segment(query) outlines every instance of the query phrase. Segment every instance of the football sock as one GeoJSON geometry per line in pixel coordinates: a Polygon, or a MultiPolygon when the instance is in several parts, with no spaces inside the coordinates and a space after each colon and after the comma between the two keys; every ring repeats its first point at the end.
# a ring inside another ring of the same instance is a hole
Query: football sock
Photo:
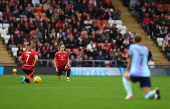
{"type": "Polygon", "coordinates": [[[124,87],[128,95],[132,95],[131,82],[131,81],[125,78],[125,77],[124,75],[122,79],[124,87]]]}
{"type": "Polygon", "coordinates": [[[25,78],[25,81],[28,83],[30,83],[30,80],[27,78],[25,78]]]}
{"type": "Polygon", "coordinates": [[[149,94],[144,95],[144,98],[147,99],[151,99],[155,96],[154,95],[155,90],[153,90],[148,93],[149,94]]]}
{"type": "Polygon", "coordinates": [[[69,78],[71,69],[71,67],[68,67],[67,74],[67,78],[69,78]]]}

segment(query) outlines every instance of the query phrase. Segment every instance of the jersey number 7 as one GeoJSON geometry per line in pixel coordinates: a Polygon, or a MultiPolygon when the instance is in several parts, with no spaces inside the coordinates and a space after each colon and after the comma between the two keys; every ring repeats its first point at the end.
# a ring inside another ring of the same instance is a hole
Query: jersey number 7
{"type": "Polygon", "coordinates": [[[26,62],[28,62],[29,56],[31,55],[27,54],[26,55],[27,57],[26,62]]]}

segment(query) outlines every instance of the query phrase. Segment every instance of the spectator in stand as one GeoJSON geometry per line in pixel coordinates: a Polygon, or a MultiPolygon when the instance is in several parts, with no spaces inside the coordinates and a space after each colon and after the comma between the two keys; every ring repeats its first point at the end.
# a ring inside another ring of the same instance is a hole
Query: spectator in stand
{"type": "Polygon", "coordinates": [[[112,14],[110,7],[106,13],[106,18],[107,20],[111,20],[115,18],[113,18],[113,12],[112,14]]]}
{"type": "Polygon", "coordinates": [[[48,43],[52,45],[54,42],[55,41],[53,36],[54,35],[50,34],[48,39],[48,43]]]}
{"type": "Polygon", "coordinates": [[[165,50],[166,46],[170,45],[169,44],[169,40],[168,42],[167,37],[164,37],[164,39],[162,45],[162,51],[165,55],[166,48],[165,50]]]}
{"type": "Polygon", "coordinates": [[[39,28],[36,28],[36,30],[34,34],[37,35],[35,36],[39,38],[37,39],[42,39],[42,34],[39,30],[39,28]]]}
{"type": "Polygon", "coordinates": [[[129,39],[130,37],[131,39],[131,35],[130,35],[128,30],[127,30],[125,35],[124,33],[124,37],[129,39]]]}
{"type": "Polygon", "coordinates": [[[38,38],[38,36],[37,38],[35,34],[34,34],[32,39],[31,40],[35,43],[37,43],[38,40],[39,42],[38,38]]]}
{"type": "Polygon", "coordinates": [[[162,5],[164,4],[159,4],[157,11],[157,14],[160,15],[164,12],[162,5]]]}
{"type": "Polygon", "coordinates": [[[31,9],[29,9],[27,14],[26,15],[29,20],[30,16],[31,18],[35,18],[34,14],[33,13],[32,11],[31,13],[31,9]]]}
{"type": "Polygon", "coordinates": [[[153,36],[153,32],[155,28],[155,25],[152,19],[150,23],[149,22],[149,27],[150,37],[152,40],[153,36]]]}
{"type": "Polygon", "coordinates": [[[34,7],[37,7],[35,6],[40,4],[40,0],[32,0],[32,5],[33,3],[34,7]]]}
{"type": "Polygon", "coordinates": [[[150,7],[151,9],[151,11],[152,9],[155,14],[157,11],[157,9],[154,2],[152,2],[150,7]]]}
{"type": "Polygon", "coordinates": [[[95,8],[92,12],[92,16],[91,14],[92,18],[93,19],[101,19],[100,14],[97,8],[95,8]]]}
{"type": "Polygon", "coordinates": [[[110,37],[109,32],[108,34],[105,28],[103,32],[101,35],[101,41],[104,42],[106,40],[110,40],[110,37]]]}
{"type": "Polygon", "coordinates": [[[135,14],[138,16],[141,9],[141,5],[139,1],[138,1],[136,6],[135,4],[135,14]]]}
{"type": "MultiPolygon", "coordinates": [[[[99,54],[96,58],[96,60],[105,60],[104,56],[102,55],[102,51],[99,51],[99,54]]],[[[97,62],[97,66],[102,67],[100,66],[104,66],[104,61],[102,62],[97,62]]]]}
{"type": "Polygon", "coordinates": [[[145,32],[149,33],[148,32],[148,26],[151,20],[149,17],[149,14],[147,12],[146,15],[143,19],[143,23],[145,27],[145,32]]]}
{"type": "Polygon", "coordinates": [[[138,0],[130,0],[130,8],[136,9],[135,8],[136,4],[137,4],[138,0]]]}
{"type": "Polygon", "coordinates": [[[41,20],[40,22],[40,19],[38,15],[35,19],[35,28],[39,28],[40,24],[41,20]]]}
{"type": "Polygon", "coordinates": [[[89,66],[89,62],[84,60],[89,60],[88,57],[87,53],[86,55],[85,53],[82,64],[84,68],[85,67],[88,67],[89,66]]]}
{"type": "Polygon", "coordinates": [[[53,13],[53,7],[51,6],[47,11],[46,13],[47,17],[51,19],[51,17],[53,13]]]}
{"type": "Polygon", "coordinates": [[[11,22],[9,27],[8,30],[8,34],[13,34],[14,32],[14,27],[12,22],[11,22]]]}
{"type": "Polygon", "coordinates": [[[87,45],[87,50],[90,50],[90,52],[93,52],[96,46],[93,44],[93,41],[89,41],[91,42],[87,45]]]}
{"type": "Polygon", "coordinates": [[[42,54],[40,52],[38,55],[39,62],[38,60],[37,65],[40,67],[44,66],[44,62],[40,59],[43,59],[42,54]]]}
{"type": "Polygon", "coordinates": [[[20,33],[18,33],[16,38],[14,40],[16,46],[18,47],[22,46],[24,42],[22,37],[20,37],[20,33]]]}
{"type": "Polygon", "coordinates": [[[92,24],[92,20],[91,22],[90,17],[87,17],[87,20],[84,21],[84,25],[86,30],[89,31],[93,31],[92,27],[91,29],[92,24]]]}
{"type": "Polygon", "coordinates": [[[32,8],[30,2],[27,7],[25,9],[25,14],[29,13],[27,12],[29,11],[33,12],[34,8],[33,10],[33,6],[32,8]]]}
{"type": "Polygon", "coordinates": [[[109,52],[110,48],[111,48],[109,44],[108,45],[108,40],[105,40],[105,42],[103,46],[105,49],[105,50],[109,52]]]}
{"type": "Polygon", "coordinates": [[[118,28],[115,34],[117,36],[119,36],[119,38],[122,38],[122,34],[121,34],[119,29],[118,28]]]}
{"type": "Polygon", "coordinates": [[[169,62],[170,58],[170,40],[169,43],[166,47],[165,50],[166,48],[166,54],[169,62]]]}
{"type": "Polygon", "coordinates": [[[117,47],[116,42],[116,40],[113,40],[112,44],[109,46],[113,49],[112,50],[116,51],[117,47]]]}
{"type": "Polygon", "coordinates": [[[135,39],[134,38],[136,34],[136,31],[133,31],[131,35],[131,38],[135,39]]]}
{"type": "Polygon", "coordinates": [[[114,32],[112,31],[114,30],[110,30],[110,34],[109,32],[110,38],[110,42],[111,42],[116,39],[116,36],[114,32]]]}
{"type": "Polygon", "coordinates": [[[113,14],[114,20],[120,20],[121,18],[120,17],[121,13],[117,6],[116,6],[113,11],[113,14]]]}
{"type": "Polygon", "coordinates": [[[129,43],[129,45],[134,44],[133,39],[134,38],[130,38],[129,43]]]}
{"type": "Polygon", "coordinates": [[[169,32],[166,36],[168,41],[170,41],[170,34],[169,32]]]}
{"type": "Polygon", "coordinates": [[[68,39],[70,35],[72,35],[72,33],[70,31],[70,29],[67,29],[67,32],[65,33],[65,37],[68,39]]]}
{"type": "Polygon", "coordinates": [[[43,6],[43,9],[45,13],[50,7],[50,3],[49,0],[47,0],[43,6]]]}
{"type": "Polygon", "coordinates": [[[17,57],[19,58],[22,54],[24,51],[23,52],[23,48],[24,47],[20,46],[17,52],[17,57]]]}
{"type": "Polygon", "coordinates": [[[44,28],[43,22],[40,22],[39,30],[42,34],[45,30],[45,26],[44,28]]]}
{"type": "Polygon", "coordinates": [[[73,35],[70,35],[67,43],[68,43],[69,47],[69,49],[70,47],[72,52],[75,47],[75,41],[73,35]]]}
{"type": "Polygon", "coordinates": [[[159,26],[157,24],[154,31],[154,37],[155,35],[157,39],[158,38],[161,37],[160,32],[159,26]]]}
{"type": "Polygon", "coordinates": [[[160,25],[165,25],[167,21],[166,18],[165,19],[163,12],[159,18],[159,21],[158,21],[160,25]]]}
{"type": "Polygon", "coordinates": [[[145,7],[143,6],[140,11],[139,14],[139,19],[142,20],[143,20],[144,16],[145,16],[146,12],[147,11],[145,7]]]}
{"type": "Polygon", "coordinates": [[[14,40],[14,36],[12,35],[10,35],[10,39],[8,40],[8,44],[9,48],[17,47],[16,46],[14,40]]]}
{"type": "Polygon", "coordinates": [[[88,47],[86,46],[90,43],[91,39],[90,40],[87,34],[85,37],[85,39],[83,39],[83,43],[84,47],[88,47]]]}
{"type": "Polygon", "coordinates": [[[162,27],[160,31],[160,34],[163,39],[167,34],[167,29],[166,31],[165,26],[162,25],[162,27]]]}
{"type": "Polygon", "coordinates": [[[4,11],[2,18],[3,18],[2,23],[9,23],[10,20],[11,22],[12,17],[11,13],[8,11],[5,13],[4,11]]]}
{"type": "Polygon", "coordinates": [[[19,10],[19,17],[21,17],[26,18],[25,12],[22,6],[23,5],[20,5],[19,10]]]}

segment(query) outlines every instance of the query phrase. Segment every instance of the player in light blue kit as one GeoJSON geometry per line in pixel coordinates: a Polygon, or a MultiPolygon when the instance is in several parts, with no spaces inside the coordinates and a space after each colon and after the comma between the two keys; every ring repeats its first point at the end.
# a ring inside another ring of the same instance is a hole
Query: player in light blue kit
{"type": "Polygon", "coordinates": [[[151,91],[150,71],[147,63],[148,59],[148,48],[142,45],[141,44],[142,39],[141,35],[136,35],[134,39],[134,43],[136,44],[132,44],[129,49],[129,60],[127,65],[127,69],[124,74],[123,79],[122,77],[124,87],[127,93],[127,95],[125,99],[129,99],[133,98],[133,96],[131,86],[131,81],[135,83],[135,82],[139,81],[140,82],[140,86],[143,90],[144,94],[144,98],[147,99],[152,99],[155,95],[155,99],[160,99],[159,89],[157,88],[151,91]]]}

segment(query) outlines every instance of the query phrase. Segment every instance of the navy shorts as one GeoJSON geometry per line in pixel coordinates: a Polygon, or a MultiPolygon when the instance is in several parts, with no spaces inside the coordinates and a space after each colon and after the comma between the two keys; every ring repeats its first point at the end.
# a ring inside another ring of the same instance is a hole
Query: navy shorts
{"type": "Polygon", "coordinates": [[[140,86],[141,88],[144,87],[151,87],[151,84],[150,77],[140,77],[130,76],[131,81],[134,82],[134,83],[139,81],[140,82],[140,86]]]}

